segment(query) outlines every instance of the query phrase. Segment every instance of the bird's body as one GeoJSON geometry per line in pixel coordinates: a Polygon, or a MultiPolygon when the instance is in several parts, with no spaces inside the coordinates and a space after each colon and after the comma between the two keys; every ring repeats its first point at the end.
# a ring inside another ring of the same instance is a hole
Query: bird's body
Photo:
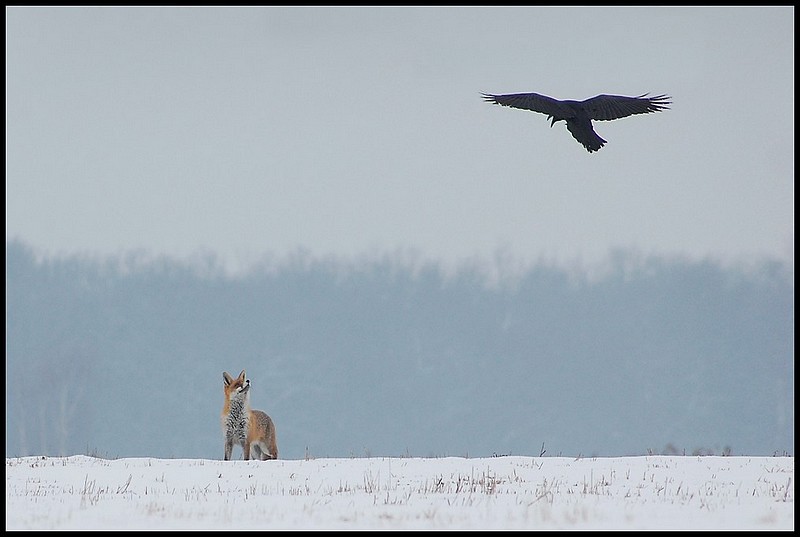
{"type": "Polygon", "coordinates": [[[583,101],[567,100],[559,100],[535,93],[499,94],[481,94],[486,102],[547,114],[552,126],[558,121],[565,121],[567,128],[574,138],[584,146],[590,153],[599,150],[606,142],[593,129],[592,120],[606,121],[622,118],[632,115],[656,112],[669,108],[670,97],[663,95],[648,97],[644,95],[633,97],[614,95],[599,95],[583,101]]]}

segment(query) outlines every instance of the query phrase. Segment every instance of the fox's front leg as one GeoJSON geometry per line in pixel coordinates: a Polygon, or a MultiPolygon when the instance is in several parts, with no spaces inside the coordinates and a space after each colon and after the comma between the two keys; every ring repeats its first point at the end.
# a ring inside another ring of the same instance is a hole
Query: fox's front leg
{"type": "Polygon", "coordinates": [[[230,460],[232,452],[233,446],[233,439],[231,438],[226,438],[224,446],[224,460],[226,461],[230,460]]]}
{"type": "Polygon", "coordinates": [[[243,456],[244,460],[250,460],[250,455],[251,443],[246,441],[245,441],[242,447],[243,447],[243,456]]]}

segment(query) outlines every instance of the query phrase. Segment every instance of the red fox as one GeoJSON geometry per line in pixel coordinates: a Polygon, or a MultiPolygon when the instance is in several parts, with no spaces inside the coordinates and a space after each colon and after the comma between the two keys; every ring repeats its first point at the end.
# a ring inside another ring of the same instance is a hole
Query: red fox
{"type": "Polygon", "coordinates": [[[250,380],[246,378],[245,369],[235,380],[227,372],[223,372],[225,401],[222,412],[222,427],[224,439],[224,460],[230,460],[234,444],[242,445],[244,460],[251,460],[251,448],[255,458],[260,460],[277,459],[278,455],[275,427],[271,418],[264,412],[250,409],[250,380]]]}

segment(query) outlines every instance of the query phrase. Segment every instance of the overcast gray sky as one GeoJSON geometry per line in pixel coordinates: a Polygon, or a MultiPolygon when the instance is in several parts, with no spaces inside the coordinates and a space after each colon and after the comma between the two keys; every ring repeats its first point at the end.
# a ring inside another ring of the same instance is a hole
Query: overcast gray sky
{"type": "Polygon", "coordinates": [[[736,261],[766,256],[794,262],[794,9],[790,7],[710,8],[537,7],[517,8],[158,8],[6,8],[6,234],[48,254],[147,252],[182,258],[216,252],[231,268],[241,268],[267,254],[280,255],[302,248],[314,254],[348,256],[403,251],[448,264],[502,253],[526,263],[542,259],[593,264],[614,248],[635,248],[641,252],[736,261]],[[594,124],[608,145],[591,155],[559,123],[551,129],[545,115],[483,103],[479,93],[536,92],[562,99],[583,99],[602,93],[629,95],[668,93],[674,101],[671,111],[594,124]]]}

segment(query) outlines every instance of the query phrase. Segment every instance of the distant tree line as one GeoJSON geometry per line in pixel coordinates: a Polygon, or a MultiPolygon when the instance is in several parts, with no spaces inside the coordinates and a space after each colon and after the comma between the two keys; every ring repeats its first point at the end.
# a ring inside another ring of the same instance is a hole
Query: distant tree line
{"type": "Polygon", "coordinates": [[[794,289],[792,268],[768,260],[754,267],[725,267],[715,262],[640,256],[632,252],[614,252],[605,273],[595,278],[551,264],[539,263],[514,275],[491,280],[482,266],[467,265],[448,273],[435,263],[414,263],[391,255],[358,261],[298,255],[264,264],[233,278],[212,259],[191,263],[133,255],[101,259],[77,256],[39,259],[24,242],[6,241],[6,455],[97,453],[115,457],[132,456],[221,458],[222,371],[246,370],[253,383],[252,406],[269,412],[276,424],[282,457],[387,455],[440,456],[538,455],[545,443],[549,455],[638,455],[656,448],[692,453],[702,449],[733,454],[769,455],[794,448],[794,289]]]}

